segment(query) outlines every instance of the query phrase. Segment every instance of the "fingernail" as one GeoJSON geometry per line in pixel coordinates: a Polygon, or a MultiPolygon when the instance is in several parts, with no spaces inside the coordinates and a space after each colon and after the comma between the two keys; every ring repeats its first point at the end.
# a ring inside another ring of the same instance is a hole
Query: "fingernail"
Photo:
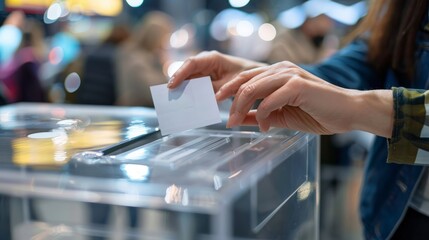
{"type": "Polygon", "coordinates": [[[236,113],[232,113],[234,114],[231,114],[226,126],[228,127],[226,128],[231,128],[237,125],[236,123],[237,121],[237,117],[236,113]]]}
{"type": "Polygon", "coordinates": [[[175,77],[174,76],[170,78],[168,82],[167,86],[169,89],[172,85],[174,81],[175,77]]]}
{"type": "Polygon", "coordinates": [[[215,97],[218,101],[219,100],[221,96],[221,92],[220,89],[217,93],[216,91],[215,97]]]}
{"type": "Polygon", "coordinates": [[[231,128],[231,117],[230,117],[227,122],[226,124],[226,128],[231,128]]]}
{"type": "Polygon", "coordinates": [[[236,126],[236,124],[231,124],[229,120],[226,125],[226,128],[232,128],[236,126]]]}

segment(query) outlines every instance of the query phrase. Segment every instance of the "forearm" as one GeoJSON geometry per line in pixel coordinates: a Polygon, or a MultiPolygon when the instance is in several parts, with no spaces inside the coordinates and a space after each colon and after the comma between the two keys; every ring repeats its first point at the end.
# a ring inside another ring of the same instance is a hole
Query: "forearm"
{"type": "Polygon", "coordinates": [[[411,164],[429,165],[429,140],[428,142],[429,129],[427,126],[427,120],[428,114],[426,110],[426,106],[429,101],[429,91],[425,90],[398,88],[394,88],[391,90],[376,90],[357,93],[356,104],[354,107],[357,111],[354,117],[356,120],[355,128],[366,131],[388,138],[388,157],[387,161],[390,163],[411,164]]]}

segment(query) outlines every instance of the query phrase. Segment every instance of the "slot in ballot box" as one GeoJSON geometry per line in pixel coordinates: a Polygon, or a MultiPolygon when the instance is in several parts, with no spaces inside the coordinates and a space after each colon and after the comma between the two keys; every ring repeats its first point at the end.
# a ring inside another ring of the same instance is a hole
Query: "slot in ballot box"
{"type": "Polygon", "coordinates": [[[153,109],[139,108],[36,104],[17,104],[0,108],[0,141],[2,154],[0,164],[0,230],[12,239],[223,239],[318,239],[319,176],[318,149],[318,137],[310,134],[282,129],[273,129],[266,133],[261,133],[252,128],[225,129],[223,124],[161,136],[157,128],[156,116],[153,109]]]}

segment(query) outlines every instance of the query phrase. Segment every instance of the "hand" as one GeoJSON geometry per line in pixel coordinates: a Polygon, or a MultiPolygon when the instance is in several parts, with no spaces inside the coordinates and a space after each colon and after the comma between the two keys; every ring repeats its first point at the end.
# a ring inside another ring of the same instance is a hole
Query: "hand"
{"type": "Polygon", "coordinates": [[[230,112],[230,118],[227,124],[228,127],[239,125],[258,125],[262,131],[266,131],[271,127],[281,127],[319,134],[328,134],[339,133],[351,130],[364,130],[382,136],[390,137],[393,124],[393,98],[390,90],[359,91],[341,88],[325,81],[311,74],[289,62],[282,62],[273,65],[257,68],[243,72],[221,87],[217,93],[217,98],[221,100],[231,96],[235,96],[230,112]],[[250,110],[258,99],[262,100],[256,110],[250,110]]]}
{"type": "Polygon", "coordinates": [[[235,77],[239,73],[246,70],[262,66],[264,66],[264,64],[244,59],[223,54],[216,51],[212,51],[208,52],[203,52],[186,60],[180,69],[179,68],[169,81],[168,88],[174,88],[181,84],[184,80],[206,76],[211,76],[213,83],[214,90],[216,93],[221,86],[235,77]]]}

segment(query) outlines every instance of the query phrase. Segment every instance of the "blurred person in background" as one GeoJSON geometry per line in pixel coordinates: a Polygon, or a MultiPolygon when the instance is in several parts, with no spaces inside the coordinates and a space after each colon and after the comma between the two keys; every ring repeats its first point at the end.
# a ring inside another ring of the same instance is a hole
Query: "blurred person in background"
{"type": "Polygon", "coordinates": [[[267,62],[272,63],[287,60],[299,64],[311,64],[319,62],[324,59],[333,54],[338,47],[334,39],[328,39],[332,41],[326,41],[328,35],[332,32],[334,25],[334,20],[323,14],[313,17],[307,17],[305,21],[299,26],[297,28],[291,29],[280,26],[278,35],[273,39],[271,50],[267,58],[267,62]]]}
{"type": "Polygon", "coordinates": [[[6,62],[10,60],[21,42],[22,38],[22,29],[24,26],[25,18],[25,14],[20,11],[10,12],[3,24],[0,28],[0,64],[2,65],[6,62]]]}
{"type": "Polygon", "coordinates": [[[163,71],[163,65],[168,59],[168,55],[167,48],[172,31],[174,27],[174,23],[170,16],[162,12],[154,11],[146,14],[134,30],[130,38],[120,48],[118,54],[118,78],[116,82],[116,105],[153,107],[152,99],[149,87],[153,85],[162,84],[167,82],[167,78],[163,71]]]}
{"type": "MultiPolygon", "coordinates": [[[[3,24],[0,28],[0,68],[11,58],[18,47],[22,39],[22,31],[25,15],[19,11],[15,11],[8,15],[3,24]]],[[[2,81],[0,87],[0,106],[8,103],[6,97],[8,93],[6,87],[2,81]]]]}
{"type": "Polygon", "coordinates": [[[241,125],[258,125],[262,131],[266,131],[271,127],[283,127],[320,134],[330,134],[356,130],[366,131],[377,135],[366,162],[361,193],[360,213],[366,239],[427,239],[429,233],[429,176],[427,167],[429,163],[428,122],[427,104],[429,97],[429,50],[427,46],[429,42],[429,2],[425,0],[380,0],[371,2],[370,10],[359,26],[351,36],[353,41],[328,59],[317,65],[300,67],[290,62],[282,62],[270,65],[213,52],[204,52],[187,60],[171,78],[168,87],[175,88],[186,79],[210,75],[218,102],[235,95],[227,127],[241,125]],[[258,98],[263,100],[256,110],[250,109],[258,98]]]}
{"type": "Polygon", "coordinates": [[[101,44],[91,49],[87,55],[83,57],[82,82],[77,92],[75,102],[82,104],[109,105],[114,105],[116,102],[116,84],[118,76],[117,67],[117,54],[119,46],[129,39],[130,33],[128,27],[123,24],[115,23],[107,37],[101,44]]]}
{"type": "Polygon", "coordinates": [[[0,80],[4,86],[5,96],[9,103],[26,101],[37,102],[46,102],[45,90],[44,90],[39,77],[39,69],[42,62],[45,61],[46,53],[46,46],[44,40],[44,31],[42,23],[41,23],[34,19],[27,19],[22,12],[13,12],[5,22],[21,28],[22,34],[19,45],[12,56],[6,58],[0,67],[0,80]]]}
{"type": "Polygon", "coordinates": [[[25,14],[20,11],[14,11],[9,14],[0,28],[0,64],[2,65],[6,62],[10,60],[19,46],[21,42],[23,33],[22,32],[24,27],[25,19],[25,14]]]}

